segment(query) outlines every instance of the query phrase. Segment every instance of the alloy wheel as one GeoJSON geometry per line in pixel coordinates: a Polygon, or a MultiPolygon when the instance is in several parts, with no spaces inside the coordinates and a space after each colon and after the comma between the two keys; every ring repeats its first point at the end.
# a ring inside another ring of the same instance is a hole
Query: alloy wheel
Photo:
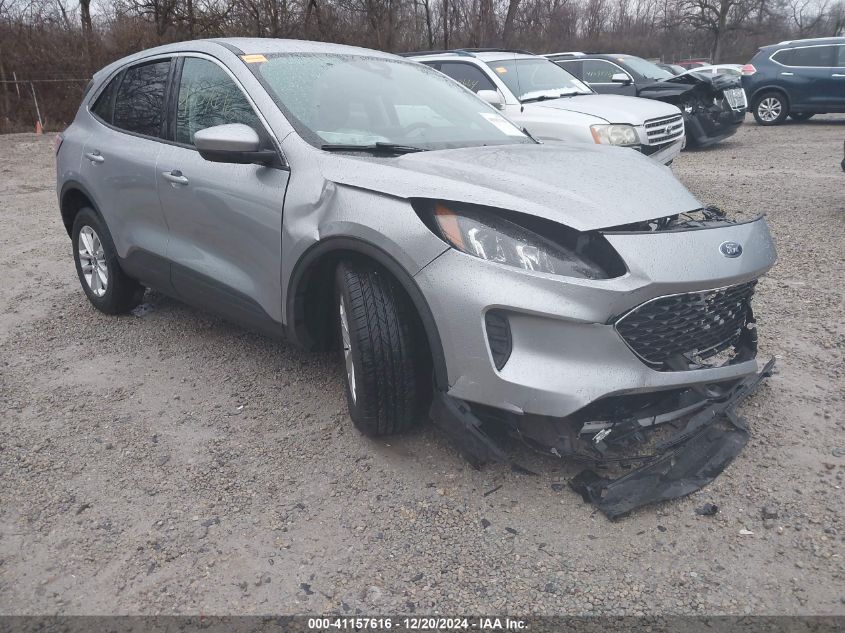
{"type": "Polygon", "coordinates": [[[767,122],[775,121],[781,114],[782,110],[782,104],[779,99],[772,97],[767,97],[760,102],[758,106],[758,113],[761,119],[767,122]]]}
{"type": "Polygon", "coordinates": [[[108,267],[106,263],[103,244],[93,227],[86,225],[79,230],[78,247],[78,255],[83,276],[92,293],[97,297],[101,297],[106,293],[108,286],[108,267]]]}

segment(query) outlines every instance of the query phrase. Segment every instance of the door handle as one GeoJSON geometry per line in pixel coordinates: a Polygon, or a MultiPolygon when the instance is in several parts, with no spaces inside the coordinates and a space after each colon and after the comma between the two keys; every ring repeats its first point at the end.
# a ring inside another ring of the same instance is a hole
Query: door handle
{"type": "Polygon", "coordinates": [[[169,172],[162,172],[163,177],[167,180],[173,185],[187,185],[189,182],[188,178],[184,176],[180,170],[176,169],[169,172]]]}
{"type": "Polygon", "coordinates": [[[845,78],[845,74],[837,73],[833,73],[832,76],[834,77],[845,78]]]}
{"type": "Polygon", "coordinates": [[[84,157],[90,161],[95,164],[99,163],[103,163],[105,161],[105,157],[101,155],[100,150],[93,150],[92,152],[88,152],[84,153],[84,157]]]}
{"type": "Polygon", "coordinates": [[[791,72],[781,72],[780,74],[784,76],[792,76],[795,74],[791,72]]]}

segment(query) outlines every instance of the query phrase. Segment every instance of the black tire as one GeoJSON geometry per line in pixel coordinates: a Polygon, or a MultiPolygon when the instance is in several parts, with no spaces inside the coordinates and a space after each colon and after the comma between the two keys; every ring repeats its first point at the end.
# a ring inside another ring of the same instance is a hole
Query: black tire
{"type": "Polygon", "coordinates": [[[808,120],[813,117],[815,113],[799,112],[794,113],[790,113],[789,118],[796,122],[800,122],[808,120]]]}
{"type": "Polygon", "coordinates": [[[105,224],[95,211],[89,207],[82,207],[75,217],[72,232],[72,243],[74,259],[79,279],[83,289],[90,302],[99,310],[108,314],[118,314],[127,312],[138,305],[143,298],[144,288],[135,280],[127,276],[120,267],[113,241],[105,224]],[[87,227],[92,229],[102,246],[103,255],[102,259],[106,266],[107,280],[104,291],[99,295],[86,279],[80,253],[80,233],[87,227]]]}
{"type": "Polygon", "coordinates": [[[789,106],[788,101],[783,93],[776,91],[769,91],[760,95],[755,99],[752,111],[754,117],[758,124],[765,126],[769,126],[782,124],[787,118],[789,111],[789,106]]]}
{"type": "Polygon", "coordinates": [[[342,261],[336,269],[335,311],[341,345],[341,357],[344,361],[347,403],[352,421],[363,434],[370,436],[383,436],[402,432],[412,427],[421,416],[424,396],[423,378],[426,365],[421,332],[408,299],[389,274],[372,264],[354,261],[342,261]],[[348,326],[348,347],[344,336],[341,307],[346,315],[348,326]],[[346,366],[347,348],[351,356],[352,372],[346,366]]]}

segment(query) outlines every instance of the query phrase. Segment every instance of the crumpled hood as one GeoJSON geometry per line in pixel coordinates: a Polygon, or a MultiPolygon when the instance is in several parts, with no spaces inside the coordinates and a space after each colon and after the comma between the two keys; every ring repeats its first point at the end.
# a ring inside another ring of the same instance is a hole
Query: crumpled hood
{"type": "Polygon", "coordinates": [[[723,90],[729,88],[737,88],[742,87],[741,78],[731,75],[720,75],[710,76],[695,74],[694,70],[683,74],[666,79],[664,83],[673,83],[689,85],[693,86],[698,85],[703,85],[711,87],[715,91],[723,90]]]}
{"type": "Polygon", "coordinates": [[[590,94],[525,104],[525,108],[552,109],[571,111],[599,117],[610,123],[627,123],[635,125],[640,125],[650,119],[680,114],[680,110],[673,105],[657,101],[619,95],[612,95],[590,94]]]}
{"type": "Polygon", "coordinates": [[[582,231],[605,228],[667,216],[700,208],[702,204],[674,177],[670,170],[631,149],[585,144],[549,143],[490,146],[421,152],[394,157],[377,157],[360,155],[322,153],[321,170],[325,179],[336,183],[375,191],[402,198],[424,198],[464,202],[512,210],[552,220],[582,231]]]}

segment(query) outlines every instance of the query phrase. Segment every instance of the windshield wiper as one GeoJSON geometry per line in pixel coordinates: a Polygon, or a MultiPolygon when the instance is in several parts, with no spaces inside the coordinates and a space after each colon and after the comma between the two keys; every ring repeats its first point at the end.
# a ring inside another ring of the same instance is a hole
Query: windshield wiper
{"type": "Polygon", "coordinates": [[[557,94],[546,94],[523,98],[519,100],[522,103],[536,102],[539,101],[555,99],[566,97],[576,96],[580,93],[577,91],[568,91],[557,94]]]}
{"type": "Polygon", "coordinates": [[[383,142],[378,142],[368,145],[342,144],[322,144],[321,149],[328,151],[359,151],[377,153],[383,153],[402,154],[426,151],[425,149],[412,146],[383,142]]]}

